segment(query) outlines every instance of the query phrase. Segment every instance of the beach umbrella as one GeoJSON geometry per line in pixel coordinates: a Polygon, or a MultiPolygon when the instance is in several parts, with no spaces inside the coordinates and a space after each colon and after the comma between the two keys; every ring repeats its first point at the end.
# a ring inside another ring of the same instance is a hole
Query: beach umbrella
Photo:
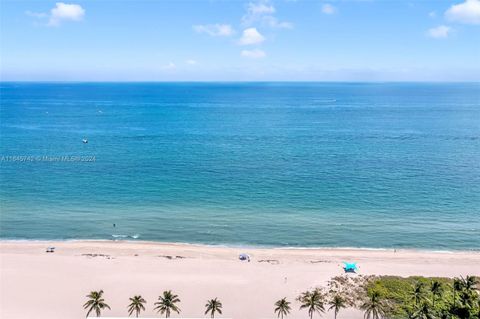
{"type": "Polygon", "coordinates": [[[250,259],[248,254],[242,253],[239,255],[239,259],[243,261],[244,260],[248,260],[250,259]]]}
{"type": "Polygon", "coordinates": [[[358,270],[357,263],[351,262],[343,262],[344,266],[345,273],[346,272],[356,272],[358,270]]]}

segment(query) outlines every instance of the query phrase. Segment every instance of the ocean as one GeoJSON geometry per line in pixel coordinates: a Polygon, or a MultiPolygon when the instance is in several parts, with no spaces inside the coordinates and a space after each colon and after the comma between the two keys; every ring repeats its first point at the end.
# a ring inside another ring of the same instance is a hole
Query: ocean
{"type": "Polygon", "coordinates": [[[241,246],[405,248],[440,250],[480,250],[480,83],[269,83],[0,83],[0,210],[0,238],[18,240],[122,239],[241,246]]]}

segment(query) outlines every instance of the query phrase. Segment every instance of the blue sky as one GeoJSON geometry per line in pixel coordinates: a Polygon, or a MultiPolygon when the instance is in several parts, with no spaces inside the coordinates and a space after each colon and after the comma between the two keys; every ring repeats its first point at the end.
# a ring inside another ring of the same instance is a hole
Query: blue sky
{"type": "Polygon", "coordinates": [[[373,0],[328,1],[320,0],[254,0],[250,1],[188,0],[75,0],[63,2],[40,0],[1,0],[1,38],[1,80],[90,81],[262,81],[266,80],[319,81],[480,81],[480,0],[439,0],[429,1],[373,0]]]}

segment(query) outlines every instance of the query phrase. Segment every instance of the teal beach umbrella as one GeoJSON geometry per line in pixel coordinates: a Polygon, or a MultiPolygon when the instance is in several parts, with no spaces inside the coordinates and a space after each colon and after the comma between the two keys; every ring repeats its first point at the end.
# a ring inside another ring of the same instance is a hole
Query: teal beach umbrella
{"type": "Polygon", "coordinates": [[[356,272],[358,270],[357,263],[343,262],[344,266],[345,273],[346,272],[356,272]]]}

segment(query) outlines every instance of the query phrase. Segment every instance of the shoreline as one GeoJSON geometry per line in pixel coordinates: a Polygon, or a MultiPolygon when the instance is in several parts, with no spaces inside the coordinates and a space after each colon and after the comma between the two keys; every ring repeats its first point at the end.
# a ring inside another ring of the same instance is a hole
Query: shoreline
{"type": "MultiPolygon", "coordinates": [[[[198,318],[203,315],[205,300],[218,297],[224,305],[224,317],[238,319],[274,318],[273,305],[280,298],[287,297],[292,303],[292,319],[305,317],[304,311],[299,310],[295,299],[301,292],[317,287],[324,287],[335,276],[395,276],[456,277],[470,275],[480,276],[480,252],[430,252],[406,250],[391,250],[311,248],[264,248],[226,247],[176,243],[164,243],[144,241],[10,241],[0,240],[0,318],[36,318],[40,319],[65,318],[81,318],[85,316],[83,305],[87,294],[93,290],[104,290],[106,300],[113,310],[101,314],[106,317],[119,317],[127,315],[125,310],[128,298],[140,293],[147,301],[146,317],[156,316],[152,306],[162,291],[171,289],[181,297],[182,317],[198,318]],[[342,262],[358,262],[359,274],[344,274],[342,262]],[[238,260],[240,252],[249,254],[251,262],[238,260]],[[45,253],[48,246],[55,246],[55,253],[45,253]],[[51,300],[55,300],[55,307],[49,307],[51,300]]],[[[343,311],[341,317],[345,319],[363,318],[363,312],[354,308],[343,311]]]]}
{"type": "Polygon", "coordinates": [[[480,248],[464,249],[457,249],[421,248],[388,248],[366,247],[360,247],[340,246],[336,247],[326,246],[279,246],[257,245],[229,244],[212,244],[200,243],[178,242],[170,242],[128,239],[54,239],[50,240],[42,239],[6,239],[0,238],[0,244],[5,243],[55,243],[116,243],[153,245],[162,246],[169,246],[207,248],[245,249],[258,250],[294,250],[317,251],[321,250],[330,251],[363,251],[396,252],[438,253],[452,254],[459,253],[467,253],[480,254],[480,248]]]}

